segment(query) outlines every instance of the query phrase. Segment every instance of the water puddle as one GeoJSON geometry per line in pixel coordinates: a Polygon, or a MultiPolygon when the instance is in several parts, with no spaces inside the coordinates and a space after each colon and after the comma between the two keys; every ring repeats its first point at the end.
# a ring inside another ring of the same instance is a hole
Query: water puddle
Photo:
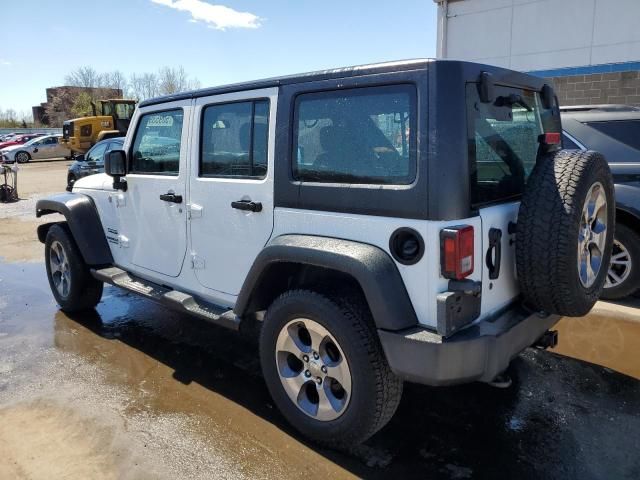
{"type": "Polygon", "coordinates": [[[611,315],[607,316],[592,313],[584,317],[576,318],[564,318],[554,327],[559,333],[559,343],[553,352],[600,365],[631,376],[640,380],[640,322],[611,315]]]}

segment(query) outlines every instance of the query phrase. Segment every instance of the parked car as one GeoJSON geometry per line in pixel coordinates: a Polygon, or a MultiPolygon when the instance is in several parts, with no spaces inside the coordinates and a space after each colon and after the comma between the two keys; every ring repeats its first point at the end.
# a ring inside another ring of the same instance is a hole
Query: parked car
{"type": "Polygon", "coordinates": [[[125,137],[118,137],[101,141],[97,143],[85,154],[74,157],[74,162],[69,166],[67,178],[67,191],[71,191],[75,182],[79,179],[86,176],[104,172],[104,159],[106,154],[113,150],[122,150],[125,137]]]}
{"type": "Polygon", "coordinates": [[[609,164],[615,184],[616,210],[616,221],[612,260],[602,296],[606,299],[619,299],[635,292],[640,288],[640,108],[622,105],[593,105],[595,106],[561,107],[564,133],[563,141],[564,147],[585,150],[596,150],[603,153],[609,164]]]}
{"type": "Polygon", "coordinates": [[[550,330],[562,316],[583,316],[594,306],[605,283],[613,238],[614,192],[608,165],[600,153],[561,149],[561,121],[553,90],[543,79],[502,68],[457,61],[414,60],[331,70],[177,94],[140,103],[121,150],[111,151],[105,159],[105,173],[77,179],[72,192],[38,199],[36,216],[61,212],[66,220],[39,225],[38,237],[45,245],[45,263],[52,294],[63,310],[70,312],[96,307],[106,282],[216,325],[236,330],[260,323],[259,356],[265,382],[279,411],[304,435],[324,445],[351,447],[373,435],[390,420],[400,401],[404,380],[438,386],[479,381],[502,385],[509,383],[503,373],[512,359],[528,346],[555,346],[556,334],[550,330]]]}
{"type": "Polygon", "coordinates": [[[60,143],[61,135],[47,135],[45,136],[36,138],[29,141],[22,145],[14,145],[0,150],[0,154],[4,163],[24,163],[28,162],[32,159],[61,158],[69,158],[72,152],[66,147],[60,143]]]}
{"type": "Polygon", "coordinates": [[[42,133],[37,133],[34,134],[15,135],[4,141],[0,142],[0,150],[15,145],[20,145],[25,143],[33,139],[47,135],[42,133]]]}

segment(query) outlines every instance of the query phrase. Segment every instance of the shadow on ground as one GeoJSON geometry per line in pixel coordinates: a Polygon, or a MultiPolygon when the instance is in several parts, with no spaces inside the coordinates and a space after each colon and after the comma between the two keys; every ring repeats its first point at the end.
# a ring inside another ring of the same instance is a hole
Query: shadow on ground
{"type": "MultiPolygon", "coordinates": [[[[398,476],[405,478],[618,478],[640,478],[640,381],[605,368],[547,352],[529,350],[513,362],[510,371],[515,383],[510,389],[500,390],[480,384],[446,388],[432,388],[407,384],[399,410],[391,422],[364,445],[349,452],[333,452],[304,443],[323,457],[360,477],[375,478],[398,476]]],[[[273,405],[261,377],[256,345],[251,334],[241,336],[173,312],[109,286],[96,312],[70,317],[47,306],[41,328],[53,328],[53,342],[56,348],[76,355],[106,371],[108,380],[131,391],[132,408],[201,415],[241,422],[244,408],[277,428],[269,433],[260,432],[262,442],[279,447],[283,435],[304,441],[285,422],[273,405]],[[157,364],[170,368],[173,376],[160,375],[157,364]],[[228,399],[241,408],[229,410],[228,399]],[[202,388],[184,388],[195,384],[202,388]]],[[[27,276],[43,268],[35,266],[28,268],[27,276]]],[[[251,429],[253,424],[248,420],[242,428],[251,429]]],[[[28,313],[22,313],[23,321],[29,321],[28,313]]]]}

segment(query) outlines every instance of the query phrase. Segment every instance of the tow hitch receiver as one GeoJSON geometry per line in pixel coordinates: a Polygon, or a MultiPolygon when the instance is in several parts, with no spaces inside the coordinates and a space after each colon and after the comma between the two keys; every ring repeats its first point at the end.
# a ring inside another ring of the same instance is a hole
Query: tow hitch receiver
{"type": "Polygon", "coordinates": [[[549,348],[555,348],[558,343],[558,330],[547,330],[533,345],[533,347],[545,350],[549,348]]]}

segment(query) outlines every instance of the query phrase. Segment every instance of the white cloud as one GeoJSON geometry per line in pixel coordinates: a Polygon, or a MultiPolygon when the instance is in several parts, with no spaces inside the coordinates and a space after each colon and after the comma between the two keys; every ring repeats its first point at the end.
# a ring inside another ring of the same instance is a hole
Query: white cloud
{"type": "Polygon", "coordinates": [[[4,59],[0,58],[0,66],[5,66],[7,67],[12,65],[12,62],[9,61],[4,59]]]}
{"type": "Polygon", "coordinates": [[[221,30],[229,28],[256,28],[260,27],[262,19],[254,14],[247,12],[240,12],[225,6],[212,4],[202,0],[150,0],[154,3],[172,8],[181,11],[185,11],[190,13],[192,17],[190,21],[195,22],[202,21],[209,24],[210,27],[221,30]]]}

